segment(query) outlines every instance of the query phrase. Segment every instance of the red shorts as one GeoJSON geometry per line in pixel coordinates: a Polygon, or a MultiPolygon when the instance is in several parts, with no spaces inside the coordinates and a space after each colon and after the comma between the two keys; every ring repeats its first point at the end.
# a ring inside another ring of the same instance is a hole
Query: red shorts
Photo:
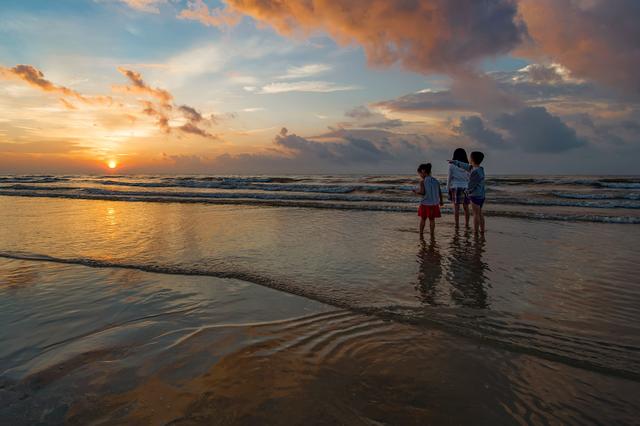
{"type": "Polygon", "coordinates": [[[421,218],[430,219],[440,218],[441,214],[439,205],[423,205],[421,204],[418,208],[418,214],[421,218]]]}

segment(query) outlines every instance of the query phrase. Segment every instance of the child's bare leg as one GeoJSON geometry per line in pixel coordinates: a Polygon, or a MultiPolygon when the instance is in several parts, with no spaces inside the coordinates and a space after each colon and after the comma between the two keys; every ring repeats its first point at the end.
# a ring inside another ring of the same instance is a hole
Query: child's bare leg
{"type": "Polygon", "coordinates": [[[474,230],[477,233],[479,230],[480,224],[481,208],[477,205],[472,203],[473,214],[474,230]]]}
{"type": "Polygon", "coordinates": [[[469,225],[470,213],[468,204],[463,204],[465,219],[465,226],[468,227],[469,225]]]}
{"type": "Polygon", "coordinates": [[[482,234],[486,233],[485,232],[485,224],[484,215],[481,207],[479,208],[478,209],[479,213],[480,229],[482,234]]]}
{"type": "Polygon", "coordinates": [[[422,217],[420,218],[420,222],[419,229],[421,238],[422,237],[424,233],[424,229],[426,224],[426,218],[422,217]]]}
{"type": "Polygon", "coordinates": [[[460,205],[456,203],[454,203],[454,214],[455,226],[458,227],[459,225],[459,221],[460,205]]]}
{"type": "Polygon", "coordinates": [[[433,236],[435,232],[435,220],[434,218],[430,218],[429,220],[430,224],[430,230],[431,236],[433,236]]]}

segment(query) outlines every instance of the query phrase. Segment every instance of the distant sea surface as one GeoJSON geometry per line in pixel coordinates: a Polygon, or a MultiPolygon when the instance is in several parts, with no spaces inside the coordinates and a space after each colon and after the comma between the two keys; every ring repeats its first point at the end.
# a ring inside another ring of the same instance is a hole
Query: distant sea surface
{"type": "MultiPolygon", "coordinates": [[[[404,175],[366,176],[174,176],[39,176],[0,176],[0,195],[11,195],[136,201],[157,201],[238,204],[253,204],[318,208],[399,211],[413,211],[417,200],[410,191],[416,186],[416,177],[404,175]]],[[[640,224],[640,176],[494,176],[487,179],[487,213],[491,215],[535,219],[640,224]]],[[[438,176],[445,191],[446,176],[438,176]]]]}
{"type": "Polygon", "coordinates": [[[477,236],[463,226],[456,230],[447,211],[437,223],[435,238],[418,239],[414,176],[1,176],[0,187],[0,424],[70,423],[147,424],[636,424],[640,409],[640,177],[493,177],[488,178],[486,237],[477,236]]]}

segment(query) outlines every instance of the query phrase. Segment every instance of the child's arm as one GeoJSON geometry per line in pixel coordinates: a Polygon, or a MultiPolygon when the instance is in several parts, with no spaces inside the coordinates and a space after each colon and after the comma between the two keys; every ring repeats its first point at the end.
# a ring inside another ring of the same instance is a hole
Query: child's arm
{"type": "Polygon", "coordinates": [[[459,167],[468,171],[470,171],[472,170],[472,166],[470,164],[455,160],[449,160],[449,163],[453,164],[458,167],[459,167]]]}
{"type": "Polygon", "coordinates": [[[419,183],[419,189],[417,192],[414,188],[413,192],[418,195],[424,195],[425,193],[424,183],[424,179],[421,179],[419,183]]]}
{"type": "Polygon", "coordinates": [[[449,191],[451,188],[451,180],[452,176],[451,165],[449,167],[447,179],[447,190],[449,191]]]}
{"type": "Polygon", "coordinates": [[[443,206],[444,204],[442,191],[439,185],[439,194],[440,202],[440,206],[443,206]]]}

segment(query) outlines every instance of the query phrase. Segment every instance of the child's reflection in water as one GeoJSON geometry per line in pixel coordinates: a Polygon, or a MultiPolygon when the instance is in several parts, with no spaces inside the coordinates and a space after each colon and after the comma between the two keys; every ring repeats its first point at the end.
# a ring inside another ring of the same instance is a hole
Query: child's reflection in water
{"type": "Polygon", "coordinates": [[[449,249],[449,255],[445,257],[440,252],[440,247],[433,237],[428,241],[421,240],[417,259],[419,266],[417,285],[419,296],[423,303],[433,306],[439,305],[462,306],[481,309],[489,308],[488,296],[486,291],[487,281],[486,273],[489,269],[488,264],[482,259],[485,248],[485,239],[481,236],[472,237],[468,230],[461,236],[459,232],[454,232],[449,249]],[[449,264],[445,275],[444,271],[445,267],[442,263],[449,264]]]}
{"type": "Polygon", "coordinates": [[[420,240],[420,246],[417,258],[419,269],[417,287],[422,302],[429,305],[438,305],[438,286],[443,276],[442,257],[435,239],[432,235],[428,242],[423,239],[420,240]]]}
{"type": "Polygon", "coordinates": [[[459,233],[455,232],[451,242],[450,249],[449,269],[447,275],[447,279],[452,287],[451,300],[453,305],[484,309],[489,307],[488,296],[486,290],[486,272],[489,268],[482,258],[485,250],[485,240],[483,236],[474,235],[472,238],[470,232],[465,232],[462,238],[459,233]]]}

